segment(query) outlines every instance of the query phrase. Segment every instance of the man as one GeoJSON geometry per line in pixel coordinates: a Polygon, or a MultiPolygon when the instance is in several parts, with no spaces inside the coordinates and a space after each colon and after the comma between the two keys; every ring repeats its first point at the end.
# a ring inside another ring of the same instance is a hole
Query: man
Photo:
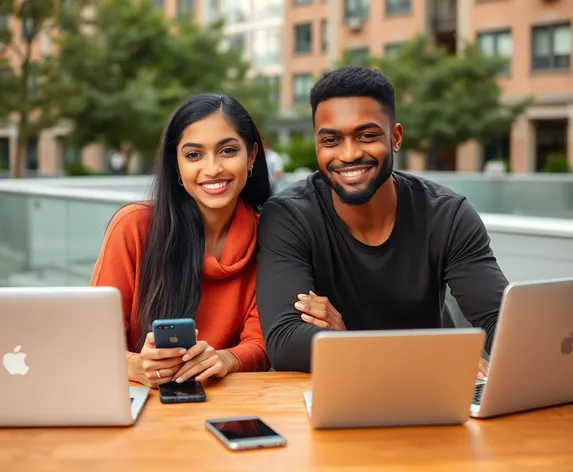
{"type": "MultiPolygon", "coordinates": [[[[403,129],[394,116],[394,91],[390,82],[377,71],[359,67],[347,67],[325,74],[315,85],[310,93],[319,171],[270,199],[265,205],[260,218],[257,293],[259,315],[270,361],[276,370],[310,371],[311,338],[321,330],[441,328],[441,316],[447,283],[465,316],[472,325],[484,328],[487,333],[486,352],[490,350],[503,291],[508,283],[498,265],[490,247],[488,234],[479,216],[465,198],[436,183],[393,170],[393,153],[400,149],[403,129]]],[[[480,363],[480,378],[487,374],[487,365],[480,363]]]]}
{"type": "Polygon", "coordinates": [[[267,163],[271,185],[271,193],[274,193],[274,189],[276,188],[276,185],[282,176],[284,168],[282,158],[280,154],[275,151],[265,142],[264,147],[267,163]]]}

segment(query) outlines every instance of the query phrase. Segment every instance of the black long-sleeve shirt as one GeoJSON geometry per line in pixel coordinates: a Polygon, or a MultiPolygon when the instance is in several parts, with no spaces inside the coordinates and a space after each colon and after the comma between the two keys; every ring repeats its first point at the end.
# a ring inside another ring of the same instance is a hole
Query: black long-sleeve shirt
{"type": "Polygon", "coordinates": [[[300,312],[293,308],[299,294],[306,294],[311,290],[320,296],[326,296],[341,314],[347,330],[402,329],[438,328],[442,326],[441,316],[447,284],[466,318],[474,326],[483,328],[487,332],[486,351],[490,350],[503,292],[508,282],[499,267],[490,247],[490,240],[483,222],[466,198],[439,184],[406,173],[394,172],[398,190],[398,207],[394,227],[388,240],[379,246],[368,246],[355,239],[334,210],[330,187],[315,174],[272,197],[264,206],[259,223],[259,246],[256,294],[260,320],[269,358],[273,367],[280,371],[310,371],[311,338],[322,329],[302,321],[300,312]]]}

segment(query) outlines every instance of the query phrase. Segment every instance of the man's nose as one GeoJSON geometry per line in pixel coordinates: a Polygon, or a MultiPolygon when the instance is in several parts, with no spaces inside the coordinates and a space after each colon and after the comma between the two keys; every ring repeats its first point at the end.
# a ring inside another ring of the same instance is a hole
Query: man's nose
{"type": "Polygon", "coordinates": [[[344,143],[343,152],[341,158],[346,162],[352,162],[362,157],[362,151],[359,145],[352,139],[347,139],[344,143]]]}

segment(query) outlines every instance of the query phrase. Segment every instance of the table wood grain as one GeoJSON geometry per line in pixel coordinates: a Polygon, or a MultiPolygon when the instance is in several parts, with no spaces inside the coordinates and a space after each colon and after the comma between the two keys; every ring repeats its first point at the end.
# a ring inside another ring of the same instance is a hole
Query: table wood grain
{"type": "Polygon", "coordinates": [[[207,403],[167,405],[160,403],[157,392],[153,391],[138,421],[132,428],[62,428],[0,429],[0,472],[81,472],[104,471],[140,472],[283,471],[445,471],[486,472],[532,470],[557,472],[573,470],[573,404],[485,420],[470,420],[463,426],[411,427],[316,431],[310,428],[302,393],[310,387],[310,377],[304,373],[235,373],[220,381],[206,383],[207,403]],[[258,415],[287,438],[288,444],[285,448],[230,452],[204,428],[204,419],[243,415],[258,415]]]}

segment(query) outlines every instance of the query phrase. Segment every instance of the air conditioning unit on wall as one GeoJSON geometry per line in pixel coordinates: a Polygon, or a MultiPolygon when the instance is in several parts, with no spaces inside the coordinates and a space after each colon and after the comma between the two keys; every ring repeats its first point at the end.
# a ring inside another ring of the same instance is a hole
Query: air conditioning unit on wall
{"type": "Polygon", "coordinates": [[[348,28],[352,31],[359,31],[362,27],[363,23],[363,19],[358,17],[351,17],[346,20],[346,24],[348,28]]]}

